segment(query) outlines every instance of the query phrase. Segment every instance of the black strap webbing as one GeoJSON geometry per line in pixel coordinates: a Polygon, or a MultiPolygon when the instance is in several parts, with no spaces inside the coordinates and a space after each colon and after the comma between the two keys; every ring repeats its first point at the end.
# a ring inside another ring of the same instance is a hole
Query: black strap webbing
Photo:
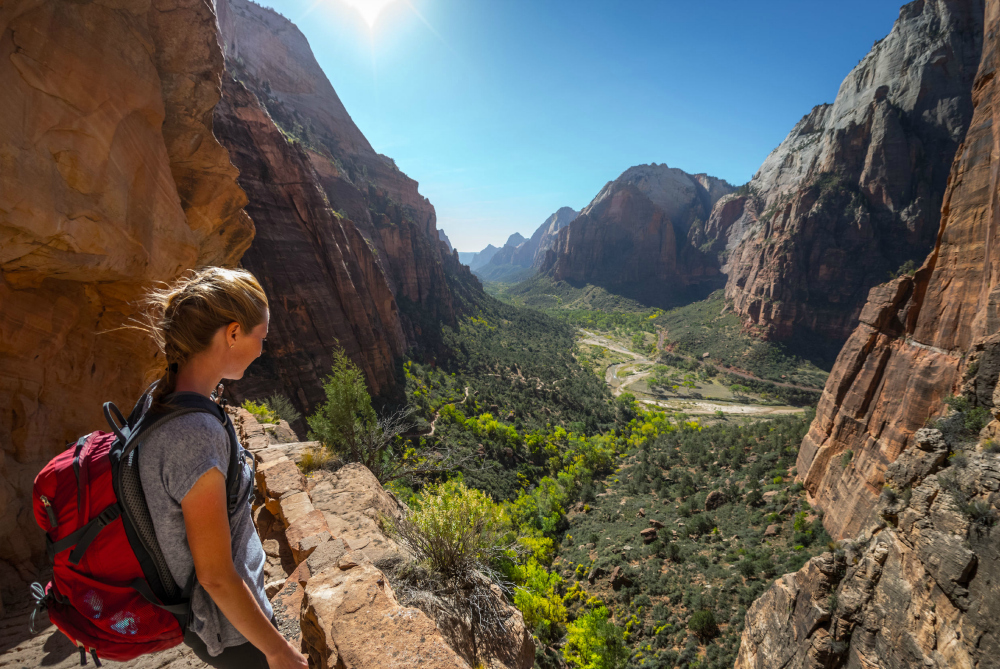
{"type": "Polygon", "coordinates": [[[134,589],[145,599],[150,603],[171,613],[177,616],[186,616],[188,612],[189,602],[186,601],[178,604],[168,605],[161,603],[154,594],[146,581],[140,578],[136,578],[129,585],[134,589]]]}
{"type": "Polygon", "coordinates": [[[72,564],[78,564],[83,554],[102,529],[120,516],[120,508],[116,503],[107,507],[99,514],[85,525],[69,535],[56,542],[47,541],[47,549],[50,559],[54,559],[55,555],[75,545],[76,547],[70,555],[69,559],[72,564]]]}

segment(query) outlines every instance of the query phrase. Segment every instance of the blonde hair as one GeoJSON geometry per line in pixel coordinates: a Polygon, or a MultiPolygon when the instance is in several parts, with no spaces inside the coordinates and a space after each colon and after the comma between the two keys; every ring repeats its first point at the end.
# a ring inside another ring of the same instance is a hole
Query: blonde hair
{"type": "Polygon", "coordinates": [[[146,332],[153,338],[166,360],[166,369],[157,384],[153,396],[153,404],[161,403],[164,397],[175,390],[177,370],[193,356],[207,349],[219,329],[236,321],[246,334],[265,321],[268,304],[267,297],[256,278],[246,270],[207,267],[188,271],[173,281],[148,291],[143,302],[144,306],[142,319],[133,321],[136,327],[146,332]]]}

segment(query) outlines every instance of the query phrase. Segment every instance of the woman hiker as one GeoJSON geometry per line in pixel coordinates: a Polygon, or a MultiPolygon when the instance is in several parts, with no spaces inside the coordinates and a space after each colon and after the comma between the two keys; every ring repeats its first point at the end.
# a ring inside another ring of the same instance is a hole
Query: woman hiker
{"type": "MultiPolygon", "coordinates": [[[[254,483],[252,468],[245,460],[240,468],[240,503],[228,514],[226,477],[231,450],[227,427],[211,413],[192,412],[169,419],[143,439],[139,464],[140,479],[159,545],[173,578],[180,586],[188,582],[193,570],[197,579],[191,598],[191,613],[184,639],[198,657],[212,667],[242,669],[306,669],[307,658],[281,635],[274,625],[272,608],[265,594],[263,572],[265,554],[253,522],[249,500],[254,483]]],[[[164,288],[149,292],[144,329],[153,337],[166,359],[167,368],[151,395],[150,410],[169,405],[171,399],[194,393],[210,398],[222,379],[240,379],[251,362],[260,356],[268,328],[269,311],[266,295],[253,275],[245,271],[212,267],[189,273],[164,288]]]]}

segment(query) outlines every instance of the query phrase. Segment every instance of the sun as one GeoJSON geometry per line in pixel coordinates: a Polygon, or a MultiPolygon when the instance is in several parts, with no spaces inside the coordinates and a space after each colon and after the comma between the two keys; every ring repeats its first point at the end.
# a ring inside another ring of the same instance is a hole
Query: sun
{"type": "Polygon", "coordinates": [[[346,5],[355,9],[368,24],[370,28],[374,26],[378,18],[386,7],[398,0],[342,0],[346,5]]]}

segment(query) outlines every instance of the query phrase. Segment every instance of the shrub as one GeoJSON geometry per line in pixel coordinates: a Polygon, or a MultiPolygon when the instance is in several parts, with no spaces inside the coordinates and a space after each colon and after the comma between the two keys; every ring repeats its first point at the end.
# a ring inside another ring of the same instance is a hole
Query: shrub
{"type": "Polygon", "coordinates": [[[245,400],[241,406],[255,417],[258,423],[278,423],[278,418],[269,408],[266,402],[257,403],[251,400],[245,400]]]}
{"type": "Polygon", "coordinates": [[[988,439],[983,442],[983,448],[984,452],[992,454],[1000,453],[1000,443],[999,443],[992,439],[988,439]]]}
{"type": "Polygon", "coordinates": [[[843,468],[846,468],[852,460],[854,454],[853,450],[849,449],[842,454],[841,459],[841,464],[843,468]]]}
{"type": "Polygon", "coordinates": [[[301,414],[296,409],[289,399],[283,395],[276,393],[268,398],[264,403],[274,416],[278,419],[287,421],[289,423],[293,423],[301,418],[301,414]]]}
{"type": "Polygon", "coordinates": [[[454,480],[445,483],[428,485],[411,500],[411,512],[401,520],[388,520],[390,531],[412,548],[417,556],[428,561],[431,569],[446,576],[463,577],[476,570],[487,572],[511,559],[514,549],[508,533],[508,525],[500,507],[481,491],[467,488],[463,483],[454,480]]]}
{"type": "Polygon", "coordinates": [[[715,637],[718,633],[718,628],[714,614],[711,610],[703,609],[693,614],[690,619],[688,625],[688,629],[694,633],[703,643],[708,641],[715,637]]]}
{"type": "Polygon", "coordinates": [[[966,505],[963,510],[977,528],[989,528],[996,524],[997,519],[995,511],[988,502],[981,500],[974,500],[966,505]]]}
{"type": "Polygon", "coordinates": [[[306,474],[323,469],[334,471],[343,463],[328,450],[321,447],[319,448],[308,448],[303,454],[298,466],[306,474]]]}
{"type": "Polygon", "coordinates": [[[517,566],[514,570],[515,578],[520,584],[514,592],[514,604],[522,613],[526,624],[542,639],[549,638],[552,626],[566,620],[566,609],[563,598],[557,592],[563,581],[557,573],[549,573],[532,558],[524,565],[517,566]]]}
{"type": "Polygon", "coordinates": [[[601,606],[586,613],[567,626],[567,638],[563,656],[571,666],[583,669],[624,669],[631,653],[625,643],[623,630],[615,625],[610,619],[608,611],[605,607],[601,606]]]}

